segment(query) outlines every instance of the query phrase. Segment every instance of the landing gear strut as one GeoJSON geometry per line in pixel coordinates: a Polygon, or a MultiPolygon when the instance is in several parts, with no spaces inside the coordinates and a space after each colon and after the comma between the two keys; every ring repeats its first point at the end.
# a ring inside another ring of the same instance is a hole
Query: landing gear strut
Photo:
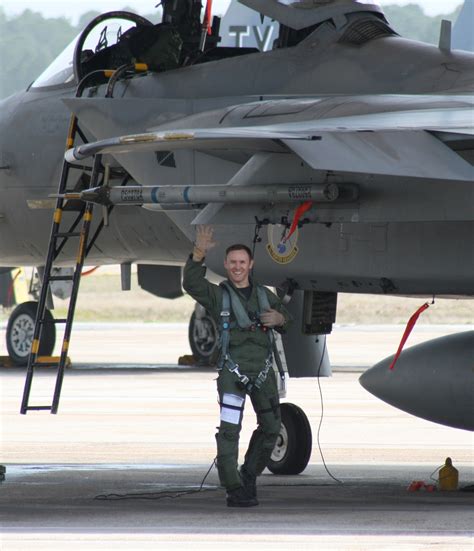
{"type": "MultiPolygon", "coordinates": [[[[6,341],[8,353],[13,362],[19,366],[23,366],[27,364],[31,348],[35,323],[36,314],[38,303],[33,301],[29,301],[18,305],[11,314],[7,326],[6,337],[6,341]]],[[[43,331],[39,353],[41,355],[48,356],[52,354],[54,348],[56,335],[55,327],[53,321],[53,317],[50,312],[46,309],[46,322],[43,327],[43,331]]]]}
{"type": "Polygon", "coordinates": [[[195,311],[193,313],[190,320],[188,336],[191,349],[197,363],[208,365],[212,365],[217,361],[218,345],[218,331],[215,323],[204,307],[196,303],[195,311]]]}

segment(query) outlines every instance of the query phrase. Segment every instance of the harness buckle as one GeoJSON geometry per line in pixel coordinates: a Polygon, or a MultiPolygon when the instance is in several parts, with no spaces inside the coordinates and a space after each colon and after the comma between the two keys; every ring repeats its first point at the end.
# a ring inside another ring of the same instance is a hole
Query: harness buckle
{"type": "Polygon", "coordinates": [[[250,381],[249,377],[246,376],[241,374],[240,379],[239,377],[240,382],[244,384],[246,386],[248,385],[250,381]]]}
{"type": "Polygon", "coordinates": [[[285,398],[286,396],[286,378],[283,374],[283,376],[280,376],[278,386],[278,393],[280,398],[285,398]]]}
{"type": "MultiPolygon", "coordinates": [[[[231,362],[233,363],[230,366],[228,366],[228,370],[232,373],[233,373],[239,372],[239,364],[231,362]],[[233,364],[233,367],[232,365],[233,364]]],[[[226,356],[226,361],[229,359],[227,355],[226,356]]]]}

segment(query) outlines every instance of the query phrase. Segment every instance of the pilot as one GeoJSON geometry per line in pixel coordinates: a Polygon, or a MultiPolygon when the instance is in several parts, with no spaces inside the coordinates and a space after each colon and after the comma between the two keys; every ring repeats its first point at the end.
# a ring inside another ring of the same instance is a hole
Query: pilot
{"type": "Polygon", "coordinates": [[[220,408],[220,425],[216,434],[217,448],[217,466],[220,482],[227,490],[227,506],[232,507],[249,507],[258,505],[256,494],[256,477],[260,475],[269,461],[280,430],[280,412],[278,392],[272,359],[272,353],[275,349],[272,329],[282,331],[290,319],[290,315],[276,295],[264,287],[254,282],[251,277],[253,262],[251,250],[245,245],[237,244],[228,247],[225,254],[224,267],[227,273],[227,280],[218,285],[210,283],[205,277],[206,269],[203,263],[206,254],[215,245],[212,226],[198,226],[193,251],[184,268],[183,288],[209,312],[220,328],[220,353],[217,384],[220,408]],[[238,469],[238,446],[245,400],[249,397],[257,417],[257,427],[252,435],[242,468],[238,469]]]}

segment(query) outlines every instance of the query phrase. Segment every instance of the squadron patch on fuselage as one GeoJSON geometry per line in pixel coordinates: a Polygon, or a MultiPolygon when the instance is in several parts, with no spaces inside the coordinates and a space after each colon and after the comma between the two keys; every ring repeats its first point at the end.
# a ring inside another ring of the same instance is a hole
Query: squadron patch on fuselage
{"type": "Polygon", "coordinates": [[[269,224],[267,232],[268,242],[266,246],[267,252],[274,261],[280,264],[287,264],[294,260],[299,250],[297,246],[298,236],[298,229],[296,229],[292,235],[287,240],[285,239],[288,232],[288,227],[280,224],[273,225],[269,224]]]}

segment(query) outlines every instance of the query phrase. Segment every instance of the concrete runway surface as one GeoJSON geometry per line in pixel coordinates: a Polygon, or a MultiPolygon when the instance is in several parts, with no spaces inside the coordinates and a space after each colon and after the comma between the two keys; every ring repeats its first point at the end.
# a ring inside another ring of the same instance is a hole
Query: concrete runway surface
{"type": "MultiPolygon", "coordinates": [[[[290,380],[287,400],[305,409],[313,429],[313,451],[310,464],[302,475],[290,477],[265,473],[259,481],[259,507],[246,510],[225,508],[225,492],[219,488],[215,468],[207,477],[202,492],[196,492],[215,455],[214,433],[218,415],[213,369],[175,367],[177,357],[188,352],[186,325],[124,324],[76,324],[70,352],[75,367],[67,371],[58,415],[34,411],[25,416],[18,414],[25,375],[21,369],[0,369],[1,386],[0,463],[7,466],[6,481],[0,484],[0,551],[20,550],[133,549],[275,550],[292,548],[342,550],[473,549],[474,495],[466,492],[406,492],[411,480],[430,481],[430,475],[449,455],[460,472],[460,487],[474,483],[472,433],[445,427],[415,418],[374,399],[356,381],[362,369],[395,351],[403,327],[337,327],[327,341],[332,362],[339,367],[332,378],[321,380],[325,412],[319,439],[328,468],[343,484],[333,481],[323,467],[316,439],[322,409],[316,380],[290,380]],[[127,495],[125,500],[109,494],[127,495]],[[106,494],[110,499],[93,499],[106,494]]],[[[46,369],[37,372],[32,394],[34,403],[43,403],[53,392],[53,373],[46,369]]],[[[452,326],[417,326],[407,345],[467,328],[452,326]]],[[[254,415],[248,406],[240,445],[244,452],[254,426],[254,415]]],[[[0,326],[0,355],[5,353],[3,342],[4,326],[0,326]]]]}

